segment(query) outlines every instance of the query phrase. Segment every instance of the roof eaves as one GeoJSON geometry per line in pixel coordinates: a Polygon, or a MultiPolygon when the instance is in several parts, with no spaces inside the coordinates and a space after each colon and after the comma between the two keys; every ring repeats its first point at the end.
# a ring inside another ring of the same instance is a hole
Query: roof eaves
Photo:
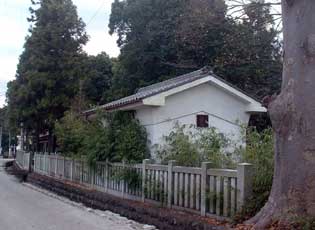
{"type": "Polygon", "coordinates": [[[217,79],[221,81],[227,85],[231,87],[245,95],[254,100],[257,102],[262,103],[262,101],[253,95],[250,94],[236,86],[230,83],[224,79],[213,73],[213,74],[210,75],[217,79]]]}

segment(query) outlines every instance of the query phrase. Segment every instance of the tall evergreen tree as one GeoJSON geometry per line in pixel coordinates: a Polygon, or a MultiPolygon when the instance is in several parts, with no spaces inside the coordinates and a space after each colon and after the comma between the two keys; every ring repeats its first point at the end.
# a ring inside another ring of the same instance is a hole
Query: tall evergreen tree
{"type": "Polygon", "coordinates": [[[41,0],[37,2],[32,1],[33,8],[30,8],[31,16],[28,20],[32,24],[29,30],[30,34],[26,39],[23,52],[21,56],[16,75],[16,80],[8,85],[9,87],[8,99],[10,111],[15,111],[17,117],[20,121],[25,123],[26,127],[35,131],[37,137],[43,128],[50,130],[50,135],[56,120],[62,117],[65,111],[69,108],[72,99],[76,93],[79,84],[74,84],[79,80],[81,71],[79,67],[82,60],[82,46],[87,42],[88,38],[85,32],[85,23],[79,18],[75,7],[71,0],[41,0]]]}

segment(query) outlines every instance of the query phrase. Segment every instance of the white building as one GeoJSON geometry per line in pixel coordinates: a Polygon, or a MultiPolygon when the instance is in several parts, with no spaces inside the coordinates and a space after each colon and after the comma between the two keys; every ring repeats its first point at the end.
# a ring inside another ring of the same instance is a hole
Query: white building
{"type": "Polygon", "coordinates": [[[86,111],[87,115],[93,113],[97,109],[104,109],[105,111],[124,110],[135,112],[135,116],[146,129],[151,146],[161,143],[163,136],[167,136],[172,130],[176,122],[187,125],[194,125],[197,127],[215,127],[218,131],[227,135],[235,140],[240,140],[242,128],[247,125],[251,114],[256,113],[266,112],[266,108],[264,108],[260,102],[213,74],[213,72],[205,67],[205,68],[165,81],[142,88],[132,95],[112,102],[104,105],[98,108],[86,111]]]}

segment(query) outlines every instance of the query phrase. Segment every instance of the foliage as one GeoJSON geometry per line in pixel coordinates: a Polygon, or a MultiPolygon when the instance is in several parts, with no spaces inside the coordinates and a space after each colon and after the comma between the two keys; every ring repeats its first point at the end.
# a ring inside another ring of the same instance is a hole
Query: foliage
{"type": "Polygon", "coordinates": [[[269,5],[253,3],[244,6],[244,13],[248,16],[241,19],[235,19],[228,16],[226,3],[221,0],[210,1],[200,0],[182,0],[178,1],[156,0],[116,0],[112,6],[112,11],[109,24],[110,34],[116,33],[118,37],[117,43],[121,48],[121,54],[118,59],[112,85],[112,96],[121,97],[131,93],[138,88],[155,82],[197,69],[206,65],[212,66],[215,72],[240,88],[260,98],[279,91],[281,80],[282,61],[281,56],[281,44],[277,38],[277,31],[274,27],[269,5]]]}
{"type": "Polygon", "coordinates": [[[119,171],[116,171],[116,173],[113,177],[117,180],[122,181],[124,181],[128,187],[129,190],[131,190],[135,191],[141,189],[142,178],[141,174],[132,168],[128,167],[128,164],[127,167],[126,167],[119,171]]]}
{"type": "Polygon", "coordinates": [[[274,168],[274,140],[273,133],[271,128],[259,132],[254,129],[249,129],[246,136],[247,142],[246,149],[241,151],[242,161],[252,163],[254,167],[253,190],[253,197],[249,199],[242,211],[235,216],[235,220],[239,222],[249,218],[255,215],[265,204],[268,199],[272,185],[274,168]]]}
{"type": "Polygon", "coordinates": [[[211,127],[204,129],[200,129],[196,136],[196,143],[202,156],[202,161],[208,161],[212,162],[212,167],[225,168],[235,168],[235,163],[237,156],[234,156],[229,148],[235,148],[235,143],[228,136],[218,132],[217,128],[211,127]]]}
{"type": "Polygon", "coordinates": [[[118,162],[126,161],[128,163],[140,162],[148,156],[147,142],[147,138],[145,129],[140,125],[138,121],[134,119],[131,113],[127,112],[118,111],[101,115],[100,120],[103,120],[105,124],[105,130],[104,127],[100,133],[101,134],[99,138],[103,140],[99,142],[87,141],[95,145],[100,148],[98,152],[101,152],[101,148],[103,151],[102,158],[92,153],[89,155],[94,157],[89,161],[102,160],[107,159],[111,161],[118,162]],[[104,136],[102,139],[102,134],[104,136]],[[102,148],[105,146],[107,148],[102,148]],[[103,147],[99,145],[103,145],[103,147]]]}
{"type": "Polygon", "coordinates": [[[178,165],[189,166],[196,166],[200,167],[202,161],[209,161],[213,163],[213,167],[220,168],[235,168],[237,162],[246,162],[254,164],[253,192],[253,196],[246,204],[242,211],[235,216],[235,221],[241,221],[252,216],[262,208],[268,199],[272,184],[273,177],[274,151],[274,144],[273,133],[271,128],[259,132],[253,128],[249,128],[244,136],[244,141],[246,141],[246,148],[239,146],[227,136],[219,133],[215,128],[204,128],[196,132],[190,131],[189,127],[181,126],[176,124],[173,131],[168,136],[164,137],[164,143],[156,147],[156,151],[157,157],[161,159],[162,163],[167,163],[168,160],[176,160],[178,165]]]}
{"type": "Polygon", "coordinates": [[[144,129],[129,113],[123,112],[115,112],[108,114],[98,114],[97,118],[91,121],[86,121],[76,114],[69,112],[61,121],[57,123],[55,131],[56,133],[59,147],[62,154],[70,156],[85,156],[92,165],[97,161],[103,161],[108,160],[112,162],[120,162],[125,161],[128,163],[140,162],[148,156],[146,133],[144,129]]]}
{"type": "Polygon", "coordinates": [[[9,144],[14,145],[18,144],[17,143],[17,140],[15,134],[17,133],[16,126],[10,122],[10,119],[8,115],[8,107],[2,107],[4,108],[0,108],[0,126],[2,129],[2,151],[5,152],[9,151],[9,144]]]}
{"type": "Polygon", "coordinates": [[[94,105],[99,104],[103,104],[107,102],[108,92],[112,79],[112,61],[108,55],[104,52],[103,52],[95,56],[90,55],[86,57],[85,67],[85,71],[86,75],[84,77],[82,86],[82,90],[86,99],[89,103],[94,105]]]}
{"type": "Polygon", "coordinates": [[[161,206],[163,206],[167,205],[167,195],[168,191],[166,190],[163,182],[157,178],[148,176],[145,181],[144,193],[146,198],[150,198],[156,200],[154,201],[158,201],[161,206]]]}
{"type": "Polygon", "coordinates": [[[247,142],[246,149],[243,154],[242,159],[243,162],[248,162],[253,164],[255,169],[254,186],[254,193],[262,193],[266,191],[270,191],[272,184],[273,175],[274,157],[274,141],[272,129],[267,129],[259,133],[255,130],[248,130],[247,136],[247,142]]]}
{"type": "Polygon", "coordinates": [[[215,72],[230,82],[260,98],[278,91],[280,87],[281,59],[281,45],[277,38],[277,32],[274,27],[268,5],[247,4],[244,8],[246,18],[236,20],[227,16],[227,6],[223,0],[206,1],[202,0],[117,0],[113,3],[109,26],[111,35],[115,33],[119,36],[117,43],[121,49],[121,55],[116,59],[111,59],[104,53],[94,56],[88,56],[82,51],[82,47],[87,41],[84,24],[77,14],[76,9],[71,0],[40,0],[34,3],[29,20],[31,24],[29,36],[25,40],[24,50],[21,55],[15,80],[9,83],[7,97],[10,123],[16,127],[23,121],[26,132],[38,137],[41,132],[49,130],[51,137],[54,123],[59,120],[75,101],[74,98],[79,98],[80,110],[83,97],[90,104],[101,104],[130,94],[140,87],[144,86],[188,72],[207,65],[213,66],[215,72]]]}
{"type": "Polygon", "coordinates": [[[109,26],[110,30],[110,34],[116,33],[118,36],[117,44],[121,49],[121,55],[119,56],[117,70],[112,86],[114,91],[113,96],[124,96],[133,92],[138,88],[156,82],[162,77],[175,75],[174,68],[164,64],[164,62],[176,60],[175,34],[177,17],[182,11],[183,4],[187,0],[175,0],[171,1],[167,0],[126,0],[122,1],[116,0],[112,5],[112,9],[109,26]]]}
{"type": "Polygon", "coordinates": [[[282,67],[282,45],[278,38],[278,31],[274,27],[272,16],[270,13],[270,6],[265,5],[253,2],[245,7],[245,13],[248,19],[243,19],[241,23],[233,21],[226,28],[224,32],[224,43],[220,50],[220,55],[216,57],[214,65],[215,72],[224,78],[229,82],[235,85],[258,98],[262,98],[267,95],[271,95],[280,91],[282,67]]]}
{"type": "Polygon", "coordinates": [[[220,51],[225,39],[226,28],[232,23],[226,17],[226,12],[227,6],[223,0],[203,1],[205,0],[190,0],[185,3],[183,14],[179,14],[176,32],[176,43],[178,47],[177,53],[179,62],[181,66],[190,66],[194,68],[199,68],[208,65],[213,66],[216,57],[220,56],[220,51]]]}
{"type": "Polygon", "coordinates": [[[84,141],[87,134],[88,125],[83,121],[81,117],[71,111],[70,111],[59,121],[55,124],[55,134],[58,136],[57,141],[59,148],[59,150],[63,155],[68,156],[78,156],[82,149],[84,145],[84,141]]]}
{"type": "Polygon", "coordinates": [[[195,132],[188,127],[184,125],[175,124],[175,126],[171,133],[167,136],[165,136],[162,144],[155,146],[156,155],[163,163],[167,163],[168,160],[176,160],[178,165],[189,166],[200,166],[202,162],[207,161],[212,162],[214,167],[223,168],[229,167],[233,167],[233,162],[227,153],[224,149],[228,146],[229,139],[217,131],[214,127],[208,128],[204,128],[200,129],[195,132]]]}
{"type": "Polygon", "coordinates": [[[29,31],[30,35],[25,38],[24,50],[20,57],[15,80],[8,84],[9,89],[7,94],[8,102],[12,116],[16,118],[19,122],[24,122],[24,127],[32,131],[34,130],[37,137],[44,129],[52,130],[55,121],[61,118],[66,110],[70,107],[71,101],[78,89],[78,81],[81,76],[82,56],[83,52],[82,47],[88,40],[85,30],[85,25],[82,20],[78,17],[76,9],[71,0],[41,0],[37,2],[32,1],[33,7],[30,8],[31,15],[28,20],[31,24],[29,31]]]}

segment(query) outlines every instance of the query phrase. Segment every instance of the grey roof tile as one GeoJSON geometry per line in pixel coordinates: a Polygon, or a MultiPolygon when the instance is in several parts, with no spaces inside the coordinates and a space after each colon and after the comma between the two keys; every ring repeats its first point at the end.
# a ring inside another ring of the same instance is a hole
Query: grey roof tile
{"type": "Polygon", "coordinates": [[[110,109],[137,102],[148,97],[155,95],[160,93],[174,88],[202,78],[212,73],[212,71],[207,68],[202,68],[202,69],[186,74],[177,77],[145,87],[141,88],[134,94],[120,99],[109,103],[102,106],[101,107],[106,109],[110,109]]]}

